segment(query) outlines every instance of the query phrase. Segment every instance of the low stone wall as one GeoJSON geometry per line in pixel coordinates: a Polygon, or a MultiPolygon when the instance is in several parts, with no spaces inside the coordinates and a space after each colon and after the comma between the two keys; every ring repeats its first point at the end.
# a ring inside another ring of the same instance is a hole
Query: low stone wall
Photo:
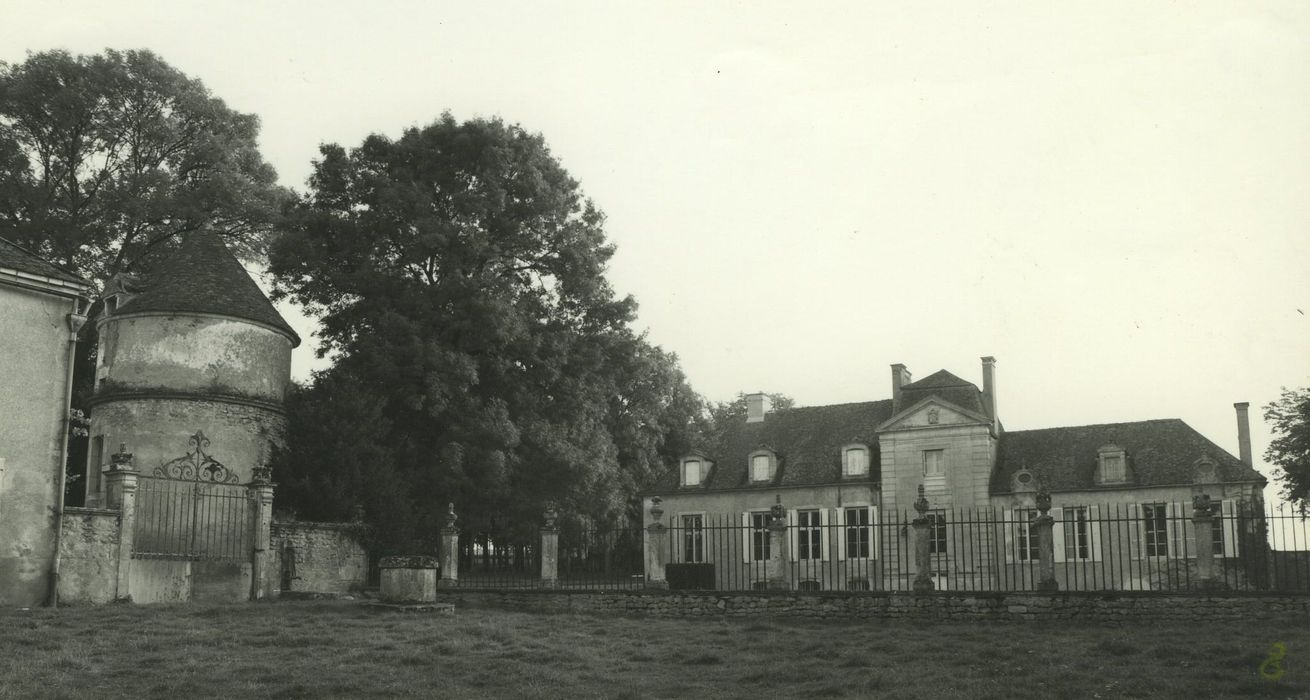
{"type": "Polygon", "coordinates": [[[1189,620],[1205,621],[1297,618],[1310,620],[1310,596],[1249,594],[1215,596],[1157,593],[1121,593],[1069,592],[1053,594],[1011,593],[831,593],[809,594],[765,593],[702,593],[643,591],[601,592],[574,592],[535,590],[440,589],[436,600],[463,606],[484,606],[532,611],[632,614],[668,617],[761,616],[844,619],[927,619],[968,621],[1005,620],[1074,619],[1094,621],[1189,620]]]}
{"type": "Polygon", "coordinates": [[[62,534],[60,542],[60,572],[58,590],[60,603],[111,603],[116,597],[119,548],[119,510],[66,507],[62,516],[62,534]]]}
{"type": "Polygon", "coordinates": [[[360,541],[357,524],[289,521],[272,523],[272,541],[274,576],[280,590],[317,593],[348,593],[362,588],[368,580],[368,554],[360,541]]]}

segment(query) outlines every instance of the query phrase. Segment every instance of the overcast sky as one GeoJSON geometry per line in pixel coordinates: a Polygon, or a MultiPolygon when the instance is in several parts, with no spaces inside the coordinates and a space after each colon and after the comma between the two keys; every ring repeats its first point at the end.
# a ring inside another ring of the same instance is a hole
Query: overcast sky
{"type": "MultiPolygon", "coordinates": [[[[1237,454],[1233,401],[1251,401],[1257,464],[1270,438],[1258,414],[1282,387],[1310,383],[1310,3],[869,3],[693,2],[495,3],[47,2],[0,0],[0,61],[21,61],[28,50],[150,48],[238,110],[261,116],[263,151],[286,185],[302,190],[320,142],[356,146],[370,131],[396,136],[449,110],[459,119],[497,115],[544,134],[554,153],[608,216],[607,233],[619,247],[608,275],[617,290],[640,301],[638,326],[679,358],[694,388],[713,401],[756,390],[783,392],[808,405],[890,398],[890,364],[902,362],[920,379],[942,367],[980,384],[979,356],[996,355],[1001,418],[1009,430],[1178,417],[1237,454]]],[[[297,379],[318,366],[310,339],[293,359],[297,379]]],[[[284,307],[307,339],[314,324],[284,307]]]]}

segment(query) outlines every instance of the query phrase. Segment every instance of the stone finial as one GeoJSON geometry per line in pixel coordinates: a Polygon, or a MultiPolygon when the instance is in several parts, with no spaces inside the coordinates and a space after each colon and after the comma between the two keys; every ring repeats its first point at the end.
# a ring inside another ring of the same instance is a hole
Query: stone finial
{"type": "Polygon", "coordinates": [[[781,503],[780,495],[775,495],[775,504],[770,508],[771,518],[774,521],[781,521],[785,519],[785,509],[781,503]]]}
{"type": "Polygon", "coordinates": [[[258,485],[266,485],[272,483],[272,467],[265,463],[252,468],[251,473],[251,484],[258,485]]]}
{"type": "Polygon", "coordinates": [[[1043,516],[1047,515],[1051,507],[1051,494],[1043,487],[1036,493],[1035,502],[1037,508],[1043,516]]]}
{"type": "Polygon", "coordinates": [[[660,523],[661,518],[665,511],[662,507],[662,498],[656,496],[651,499],[651,505],[649,512],[655,524],[660,523]]]}
{"type": "Polygon", "coordinates": [[[922,483],[918,485],[917,492],[917,499],[914,501],[913,506],[918,513],[920,517],[924,517],[929,508],[929,504],[927,500],[924,486],[922,483]]]}
{"type": "Polygon", "coordinates": [[[458,518],[455,511],[455,506],[453,502],[448,502],[448,510],[445,516],[445,524],[444,526],[446,530],[452,530],[456,529],[456,522],[458,518]]]}
{"type": "Polygon", "coordinates": [[[1214,503],[1209,495],[1203,493],[1193,497],[1193,511],[1195,515],[1204,516],[1208,516],[1213,515],[1214,503]]]}
{"type": "Polygon", "coordinates": [[[110,471],[118,471],[131,470],[133,466],[133,454],[127,451],[126,443],[120,443],[119,451],[111,456],[111,462],[110,471]]]}
{"type": "Polygon", "coordinates": [[[558,517],[558,512],[556,506],[552,503],[548,503],[543,515],[545,521],[544,528],[547,529],[554,529],[556,521],[558,517]]]}

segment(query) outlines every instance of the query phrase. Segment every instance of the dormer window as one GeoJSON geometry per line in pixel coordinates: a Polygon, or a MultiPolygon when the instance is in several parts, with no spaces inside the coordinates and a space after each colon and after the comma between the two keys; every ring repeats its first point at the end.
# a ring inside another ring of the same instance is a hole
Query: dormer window
{"type": "Polygon", "coordinates": [[[696,486],[700,485],[702,478],[702,462],[698,459],[688,459],[683,462],[683,467],[682,472],[683,476],[682,483],[683,486],[696,486]]]}
{"type": "Polygon", "coordinates": [[[765,483],[770,481],[775,477],[777,460],[774,452],[766,448],[762,448],[750,454],[749,463],[749,482],[754,483],[765,483]]]}
{"type": "Polygon", "coordinates": [[[1105,445],[1098,450],[1098,474],[1097,483],[1106,484],[1117,484],[1127,482],[1127,474],[1126,455],[1124,449],[1116,445],[1105,445]]]}
{"type": "Polygon", "coordinates": [[[843,447],[843,475],[847,477],[867,476],[869,468],[869,455],[868,448],[862,444],[854,444],[843,447]]]}

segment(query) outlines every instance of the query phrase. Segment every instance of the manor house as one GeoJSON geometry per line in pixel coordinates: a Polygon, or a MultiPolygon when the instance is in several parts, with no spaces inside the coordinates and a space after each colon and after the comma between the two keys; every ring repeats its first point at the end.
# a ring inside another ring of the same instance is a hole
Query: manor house
{"type": "Polygon", "coordinates": [[[772,411],[764,394],[748,396],[748,414],[725,428],[716,442],[683,456],[664,481],[643,495],[647,526],[656,521],[650,509],[663,510],[671,535],[670,564],[713,564],[716,588],[764,588],[771,510],[780,504],[786,517],[789,578],[797,589],[908,589],[914,570],[906,523],[918,515],[912,507],[921,491],[929,507],[931,576],[937,590],[1030,588],[1038,549],[1029,529],[1039,490],[1051,494],[1055,559],[1060,588],[1159,589],[1159,577],[1186,576],[1189,556],[1194,566],[1196,536],[1190,520],[1193,497],[1204,493],[1218,504],[1212,539],[1218,563],[1238,561],[1244,541],[1262,544],[1253,515],[1262,512],[1265,478],[1253,469],[1246,403],[1236,404],[1241,458],[1234,457],[1180,420],[1170,419],[1026,430],[1005,430],[998,409],[995,358],[984,357],[981,364],[982,388],[943,369],[915,382],[904,364],[891,366],[890,399],[772,411]]]}

